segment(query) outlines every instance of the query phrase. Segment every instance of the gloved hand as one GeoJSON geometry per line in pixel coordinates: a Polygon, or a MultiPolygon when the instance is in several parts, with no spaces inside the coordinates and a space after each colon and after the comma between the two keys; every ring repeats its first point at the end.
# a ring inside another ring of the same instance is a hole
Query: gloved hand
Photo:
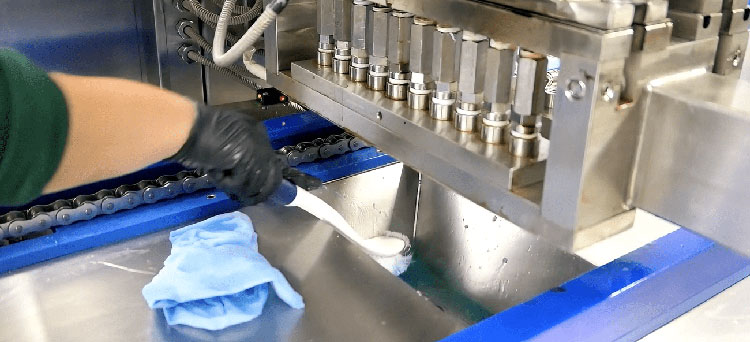
{"type": "Polygon", "coordinates": [[[289,168],[286,164],[271,147],[264,125],[251,117],[238,111],[200,106],[196,120],[185,144],[170,160],[181,163],[187,168],[193,168],[208,175],[211,180],[218,188],[246,205],[253,205],[264,201],[279,185],[283,177],[288,177],[290,181],[303,187],[319,186],[320,181],[297,170],[289,168]]]}

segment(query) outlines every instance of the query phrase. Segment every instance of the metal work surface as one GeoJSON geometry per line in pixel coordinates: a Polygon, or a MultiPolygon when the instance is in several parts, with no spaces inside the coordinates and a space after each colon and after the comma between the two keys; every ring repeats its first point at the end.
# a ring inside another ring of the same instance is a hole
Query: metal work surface
{"type": "Polygon", "coordinates": [[[27,268],[0,278],[0,289],[4,295],[0,299],[0,315],[14,318],[15,324],[6,325],[0,334],[0,340],[29,341],[211,341],[262,341],[343,340],[397,341],[436,340],[461,329],[465,324],[443,312],[407,285],[384,269],[346,240],[334,233],[333,228],[296,208],[255,207],[243,210],[252,217],[259,236],[260,253],[283,272],[292,285],[305,298],[306,306],[304,310],[291,309],[277,298],[270,298],[261,317],[253,321],[216,332],[210,332],[182,326],[170,327],[166,325],[161,311],[153,311],[147,307],[141,295],[141,289],[158,271],[170,250],[168,232],[164,231],[107,247],[66,257],[27,268]]]}

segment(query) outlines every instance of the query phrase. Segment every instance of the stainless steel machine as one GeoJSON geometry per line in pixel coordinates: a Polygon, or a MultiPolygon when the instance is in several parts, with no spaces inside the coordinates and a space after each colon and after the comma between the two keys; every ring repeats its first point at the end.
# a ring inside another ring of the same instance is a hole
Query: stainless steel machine
{"type": "MultiPolygon", "coordinates": [[[[239,208],[224,195],[213,190],[191,191],[177,198],[71,224],[43,236],[0,246],[0,268],[13,271],[0,277],[0,300],[0,314],[24,322],[4,329],[0,338],[27,340],[364,340],[368,341],[459,340],[634,340],[642,337],[750,274],[749,176],[750,160],[743,152],[750,147],[750,69],[742,74],[749,37],[750,9],[746,0],[292,0],[243,61],[224,69],[212,63],[209,52],[221,0],[137,0],[122,2],[73,0],[66,4],[0,1],[8,9],[0,14],[0,44],[17,48],[48,69],[84,74],[120,76],[157,84],[207,104],[256,109],[283,152],[293,164],[329,183],[315,193],[336,208],[362,235],[373,236],[392,229],[412,238],[415,262],[400,279],[389,274],[324,223],[296,209],[262,207],[241,209],[254,219],[262,253],[283,272],[308,303],[304,312],[290,312],[274,297],[260,319],[216,333],[166,325],[160,313],[149,310],[138,296],[169,253],[168,234],[155,230],[178,227],[210,214],[239,208]],[[684,228],[598,268],[574,253],[631,228],[638,210],[650,212],[684,228]],[[259,109],[252,100],[265,87],[277,88],[289,102],[259,109]],[[53,18],[74,22],[83,12],[91,19],[47,33],[53,18]],[[53,258],[93,247],[97,249],[48,261],[53,258]]],[[[227,40],[231,46],[249,26],[249,13],[261,5],[240,0],[227,40]]],[[[7,239],[22,220],[5,221],[0,211],[0,238],[7,239]]]]}
{"type": "Polygon", "coordinates": [[[489,210],[565,248],[580,248],[627,228],[632,222],[634,208],[641,208],[700,233],[745,254],[750,253],[750,240],[738,238],[746,233],[746,164],[733,151],[742,151],[748,111],[748,84],[738,80],[748,41],[748,10],[745,1],[512,1],[355,1],[351,14],[325,10],[338,4],[338,0],[295,1],[265,35],[267,81],[333,122],[365,139],[431,179],[489,210]],[[332,37],[320,29],[328,24],[334,32],[346,24],[357,47],[357,68],[340,71],[317,58],[314,43],[332,37]],[[559,75],[547,77],[549,59],[560,59],[559,75]],[[361,75],[369,62],[368,79],[361,75]],[[318,16],[302,15],[317,10],[318,16]],[[305,28],[318,26],[317,33],[305,28]]]}

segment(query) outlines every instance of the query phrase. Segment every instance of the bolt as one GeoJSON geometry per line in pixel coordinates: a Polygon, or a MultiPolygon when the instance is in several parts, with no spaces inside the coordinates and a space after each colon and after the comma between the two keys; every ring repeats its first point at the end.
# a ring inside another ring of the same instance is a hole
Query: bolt
{"type": "Polygon", "coordinates": [[[19,234],[23,232],[23,228],[24,229],[22,225],[16,225],[14,229],[15,233],[19,234]]]}
{"type": "Polygon", "coordinates": [[[603,101],[608,103],[611,102],[615,99],[616,94],[615,90],[611,84],[606,84],[602,92],[602,97],[603,101]]]}
{"type": "Polygon", "coordinates": [[[737,50],[734,55],[732,59],[732,66],[735,67],[735,68],[740,66],[742,57],[742,52],[741,50],[737,50]]]}
{"type": "Polygon", "coordinates": [[[107,211],[108,210],[110,210],[114,209],[114,205],[112,203],[108,203],[106,206],[107,211]]]}
{"type": "Polygon", "coordinates": [[[85,211],[84,211],[86,215],[91,215],[93,211],[90,209],[85,209],[85,211]]]}
{"type": "Polygon", "coordinates": [[[568,99],[572,101],[577,101],[583,99],[585,95],[586,91],[586,85],[583,81],[576,79],[572,79],[567,82],[567,88],[565,94],[568,99]]]}
{"type": "Polygon", "coordinates": [[[63,214],[61,217],[63,221],[69,221],[70,217],[68,214],[63,214]]]}

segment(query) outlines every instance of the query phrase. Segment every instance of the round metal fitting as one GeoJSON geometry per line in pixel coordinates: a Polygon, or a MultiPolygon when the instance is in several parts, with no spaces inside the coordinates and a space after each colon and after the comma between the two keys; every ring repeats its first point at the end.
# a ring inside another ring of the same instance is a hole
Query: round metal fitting
{"type": "Polygon", "coordinates": [[[388,82],[386,86],[386,96],[391,99],[399,101],[407,100],[407,96],[409,87],[409,73],[394,72],[390,72],[389,75],[388,82]]]}
{"type": "Polygon", "coordinates": [[[488,113],[482,116],[482,124],[480,130],[480,137],[483,142],[490,144],[503,144],[507,143],[508,130],[509,126],[508,116],[497,113],[488,113]]]}
{"type": "Polygon", "coordinates": [[[410,89],[407,100],[409,107],[413,109],[426,110],[430,109],[430,94],[418,94],[411,91],[410,89]]]}
{"type": "Polygon", "coordinates": [[[578,101],[584,98],[586,93],[586,88],[587,88],[586,84],[582,81],[577,79],[572,79],[567,82],[565,94],[568,99],[572,101],[578,101]]]}
{"type": "Polygon", "coordinates": [[[367,67],[361,68],[363,67],[356,67],[352,65],[350,65],[349,73],[350,75],[351,80],[355,82],[363,82],[367,81],[368,71],[367,67]]]}
{"type": "Polygon", "coordinates": [[[456,130],[463,132],[473,132],[477,130],[478,124],[478,120],[479,114],[462,114],[457,111],[454,117],[453,123],[456,130]]]}
{"type": "Polygon", "coordinates": [[[339,74],[348,74],[350,71],[350,60],[348,59],[343,59],[335,58],[333,61],[333,71],[339,74]]]}
{"type": "Polygon", "coordinates": [[[329,67],[332,65],[333,61],[333,50],[326,50],[318,49],[317,56],[317,64],[320,66],[325,67],[329,67]]]}
{"type": "Polygon", "coordinates": [[[385,90],[387,79],[388,74],[387,70],[387,66],[374,64],[370,66],[369,71],[367,77],[367,83],[369,88],[377,91],[381,91],[385,90]]]}
{"type": "Polygon", "coordinates": [[[519,125],[514,125],[511,130],[510,134],[511,142],[509,146],[510,152],[515,156],[533,158],[537,157],[539,152],[539,135],[535,127],[519,125]]]}
{"type": "Polygon", "coordinates": [[[189,27],[195,30],[197,26],[195,22],[192,20],[185,19],[181,19],[177,24],[176,27],[178,35],[183,39],[188,40],[192,39],[186,34],[185,30],[188,26],[189,27]]]}
{"type": "Polygon", "coordinates": [[[189,11],[183,4],[183,1],[185,0],[173,0],[173,4],[175,8],[181,12],[186,13],[190,12],[189,11]]]}
{"type": "Polygon", "coordinates": [[[386,86],[386,96],[393,100],[402,101],[407,99],[408,89],[408,84],[401,84],[391,83],[389,78],[389,81],[386,86]]]}
{"type": "Polygon", "coordinates": [[[432,119],[443,121],[448,121],[452,119],[454,110],[455,103],[455,99],[454,95],[450,92],[435,92],[431,100],[430,107],[430,115],[432,119]]]}
{"type": "Polygon", "coordinates": [[[385,90],[386,82],[387,78],[384,76],[375,76],[370,73],[368,73],[367,78],[367,82],[368,88],[369,88],[376,91],[381,91],[385,90]]]}
{"type": "Polygon", "coordinates": [[[193,60],[189,58],[189,54],[190,52],[194,52],[200,55],[200,51],[196,46],[187,44],[184,44],[178,48],[178,54],[182,59],[184,61],[189,64],[191,64],[195,62],[193,60]]]}
{"type": "Polygon", "coordinates": [[[416,25],[423,26],[434,25],[435,23],[435,21],[426,18],[420,17],[415,17],[413,21],[414,24],[416,25]]]}
{"type": "Polygon", "coordinates": [[[456,108],[455,112],[454,121],[453,119],[454,126],[458,131],[465,132],[473,132],[478,129],[479,117],[481,112],[476,104],[472,103],[462,103],[456,108]]]}

